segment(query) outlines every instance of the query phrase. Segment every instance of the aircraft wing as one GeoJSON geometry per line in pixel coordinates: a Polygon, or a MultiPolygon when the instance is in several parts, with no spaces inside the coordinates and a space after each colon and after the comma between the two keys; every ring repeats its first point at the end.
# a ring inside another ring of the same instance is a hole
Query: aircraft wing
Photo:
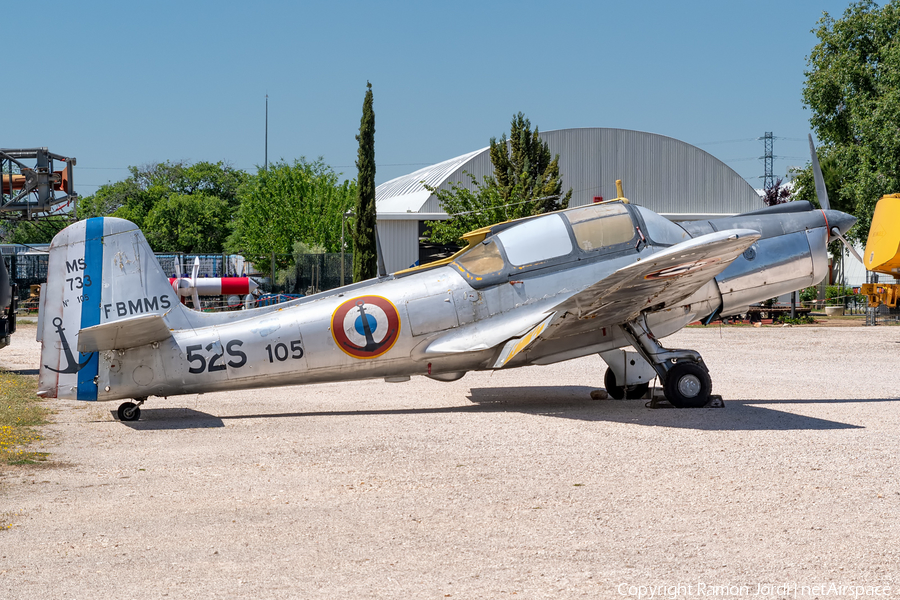
{"type": "Polygon", "coordinates": [[[683,242],[622,268],[596,283],[556,304],[551,299],[533,304],[527,309],[519,309],[462,327],[433,340],[420,352],[419,359],[423,360],[441,355],[479,351],[504,345],[492,368],[501,368],[521,352],[544,339],[567,335],[571,322],[583,319],[601,318],[604,323],[618,324],[637,317],[646,308],[657,306],[661,308],[689,297],[722,271],[761,236],[757,231],[742,229],[711,233],[683,242]]]}
{"type": "MultiPolygon", "coordinates": [[[[557,305],[558,314],[579,319],[600,318],[604,323],[619,324],[635,318],[647,308],[670,306],[689,297],[726,268],[761,236],[757,231],[745,229],[733,229],[704,235],[681,243],[622,268],[557,305]]],[[[549,337],[556,337],[565,329],[564,325],[549,333],[549,337]]]]}
{"type": "Polygon", "coordinates": [[[526,335],[537,326],[546,325],[549,316],[555,313],[552,302],[543,301],[533,304],[528,307],[512,311],[466,325],[443,335],[432,341],[423,349],[419,358],[423,360],[441,355],[445,355],[481,351],[500,345],[513,338],[526,335]]]}

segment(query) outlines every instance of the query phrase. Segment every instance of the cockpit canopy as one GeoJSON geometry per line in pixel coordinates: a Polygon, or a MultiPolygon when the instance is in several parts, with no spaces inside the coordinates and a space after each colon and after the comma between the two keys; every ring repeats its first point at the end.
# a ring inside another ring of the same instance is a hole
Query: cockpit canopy
{"type": "Polygon", "coordinates": [[[583,258],[587,255],[598,255],[631,249],[635,246],[638,235],[632,215],[627,206],[620,203],[592,205],[551,214],[506,226],[456,259],[453,264],[471,281],[495,280],[499,277],[563,261],[569,256],[583,258]]]}

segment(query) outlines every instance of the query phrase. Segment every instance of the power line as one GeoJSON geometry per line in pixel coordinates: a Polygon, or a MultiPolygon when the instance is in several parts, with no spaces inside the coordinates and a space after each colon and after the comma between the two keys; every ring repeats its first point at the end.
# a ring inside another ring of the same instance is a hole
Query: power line
{"type": "Polygon", "coordinates": [[[696,143],[693,145],[698,146],[704,146],[731,143],[758,141],[759,138],[746,138],[744,139],[728,140],[696,143]]]}

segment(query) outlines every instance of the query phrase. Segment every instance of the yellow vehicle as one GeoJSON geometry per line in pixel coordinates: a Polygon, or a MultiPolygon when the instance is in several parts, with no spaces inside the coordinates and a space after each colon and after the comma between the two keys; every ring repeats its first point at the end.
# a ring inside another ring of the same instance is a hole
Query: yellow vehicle
{"type": "MultiPolygon", "coordinates": [[[[863,258],[864,266],[870,271],[891,276],[900,279],[900,193],[882,196],[876,206],[863,258]]],[[[875,307],[883,304],[896,309],[900,300],[900,284],[867,283],[862,286],[861,293],[867,295],[869,307],[875,307]]]]}

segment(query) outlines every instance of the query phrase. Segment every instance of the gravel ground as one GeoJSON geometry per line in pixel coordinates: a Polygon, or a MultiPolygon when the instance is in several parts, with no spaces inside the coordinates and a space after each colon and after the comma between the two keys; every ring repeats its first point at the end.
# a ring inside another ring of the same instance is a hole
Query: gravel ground
{"type": "MultiPolygon", "coordinates": [[[[551,366],[470,375],[452,384],[417,378],[402,385],[373,381],[150,399],[138,424],[123,424],[112,418],[118,402],[98,404],[52,401],[56,413],[41,446],[52,453],[53,466],[4,468],[0,482],[0,512],[10,528],[0,532],[0,598],[523,598],[728,597],[785,598],[900,597],[900,434],[900,328],[689,328],[668,339],[667,346],[699,349],[710,366],[715,392],[725,396],[725,409],[647,409],[644,401],[589,400],[590,391],[602,384],[603,365],[596,356],[551,366]]],[[[31,371],[39,365],[33,327],[23,326],[0,356],[0,366],[31,371]]]]}

